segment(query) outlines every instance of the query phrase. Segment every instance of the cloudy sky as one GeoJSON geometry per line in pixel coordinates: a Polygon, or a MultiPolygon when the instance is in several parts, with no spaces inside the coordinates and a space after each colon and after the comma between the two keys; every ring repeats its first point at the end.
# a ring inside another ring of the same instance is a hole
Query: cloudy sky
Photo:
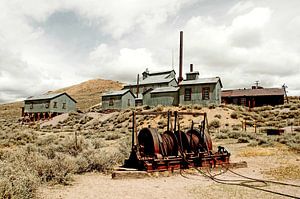
{"type": "Polygon", "coordinates": [[[294,0],[191,0],[108,0],[25,0],[0,0],[0,103],[14,101],[22,98],[78,83],[95,78],[118,80],[122,82],[129,82],[135,79],[137,73],[142,73],[147,67],[150,71],[155,71],[172,69],[172,62],[175,70],[178,71],[178,59],[179,31],[184,30],[184,72],[187,72],[190,63],[194,63],[194,70],[199,70],[201,77],[220,76],[225,89],[250,87],[256,81],[260,81],[261,85],[267,87],[279,87],[287,83],[289,95],[300,95],[300,0],[294,0]]]}

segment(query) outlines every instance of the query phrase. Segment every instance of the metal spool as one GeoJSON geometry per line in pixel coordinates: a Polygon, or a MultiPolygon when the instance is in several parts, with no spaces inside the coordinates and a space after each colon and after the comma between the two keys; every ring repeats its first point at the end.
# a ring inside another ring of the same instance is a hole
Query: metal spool
{"type": "Polygon", "coordinates": [[[140,152],[142,156],[155,156],[158,154],[160,154],[159,143],[161,139],[160,135],[158,134],[156,129],[152,128],[144,128],[139,132],[138,137],[138,141],[140,148],[140,152]]]}
{"type": "Polygon", "coordinates": [[[191,151],[195,152],[202,151],[208,151],[212,150],[212,144],[210,136],[206,133],[201,133],[199,130],[195,129],[191,129],[186,132],[187,137],[189,141],[191,149],[191,151]]]}
{"type": "Polygon", "coordinates": [[[180,131],[175,131],[175,135],[177,139],[179,148],[180,148],[182,152],[189,152],[191,151],[190,148],[189,140],[186,134],[182,131],[178,132],[180,131]]]}
{"type": "Polygon", "coordinates": [[[166,157],[167,156],[177,156],[178,154],[178,145],[176,139],[176,138],[173,132],[169,131],[164,132],[161,137],[162,137],[163,145],[162,145],[164,149],[166,157]]]}

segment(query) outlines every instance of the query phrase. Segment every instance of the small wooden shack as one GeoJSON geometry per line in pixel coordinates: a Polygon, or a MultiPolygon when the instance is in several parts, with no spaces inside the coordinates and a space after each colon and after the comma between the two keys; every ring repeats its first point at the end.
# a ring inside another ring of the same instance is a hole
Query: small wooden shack
{"type": "MultiPolygon", "coordinates": [[[[198,74],[193,73],[195,79],[190,78],[186,78],[192,80],[185,80],[179,83],[179,104],[184,105],[193,104],[208,105],[212,104],[219,105],[221,102],[221,94],[220,96],[222,85],[221,81],[219,77],[207,78],[198,78],[198,74]]],[[[187,76],[189,75],[188,73],[187,76]]]]}
{"type": "Polygon", "coordinates": [[[110,92],[102,95],[102,107],[104,110],[109,109],[118,109],[116,110],[124,109],[135,106],[135,97],[132,92],[128,89],[123,89],[125,90],[115,91],[110,92]]]}
{"type": "Polygon", "coordinates": [[[226,90],[222,91],[222,103],[229,104],[234,104],[239,105],[246,106],[250,108],[255,107],[269,105],[273,106],[277,105],[284,104],[284,99],[285,93],[283,88],[269,88],[257,87],[253,87],[250,89],[246,89],[226,90]]]}
{"type": "Polygon", "coordinates": [[[60,114],[69,112],[76,111],[76,104],[77,102],[70,96],[66,93],[56,93],[54,94],[44,94],[44,95],[28,97],[28,98],[24,100],[24,107],[22,112],[22,116],[25,117],[30,118],[31,121],[34,121],[42,119],[48,119],[52,117],[60,114]]]}
{"type": "Polygon", "coordinates": [[[168,106],[174,106],[178,105],[179,101],[178,97],[178,93],[179,87],[162,87],[160,88],[150,89],[143,93],[143,104],[151,106],[163,105],[168,106]]]}

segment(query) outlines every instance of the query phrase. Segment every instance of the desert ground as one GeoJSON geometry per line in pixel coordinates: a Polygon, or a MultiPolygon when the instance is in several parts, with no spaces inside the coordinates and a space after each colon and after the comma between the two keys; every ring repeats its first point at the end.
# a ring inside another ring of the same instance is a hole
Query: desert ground
{"type": "MultiPolygon", "coordinates": [[[[293,184],[298,186],[288,186],[271,183],[258,183],[257,187],[300,198],[300,192],[300,157],[300,101],[298,97],[290,98],[290,103],[273,107],[269,106],[250,109],[240,106],[226,105],[203,107],[198,105],[173,107],[150,107],[146,106],[109,113],[103,113],[99,105],[94,106],[95,102],[88,104],[79,104],[80,107],[92,107],[81,109],[81,112],[76,112],[60,115],[48,121],[42,121],[34,123],[23,123],[19,115],[20,103],[16,103],[0,105],[0,198],[154,198],[254,198],[285,198],[287,197],[248,188],[244,186],[221,184],[205,177],[198,171],[192,169],[170,174],[162,174],[140,179],[112,179],[111,174],[114,168],[123,164],[124,159],[128,158],[131,144],[132,111],[169,111],[206,112],[208,116],[209,131],[213,141],[214,150],[220,144],[231,153],[231,162],[247,161],[248,168],[239,168],[232,170],[238,173],[250,177],[267,180],[273,180],[293,184]],[[268,136],[265,128],[282,128],[286,131],[281,135],[268,136]],[[247,124],[246,130],[242,128],[242,122],[247,124]]],[[[161,132],[166,131],[167,119],[161,116],[137,116],[138,129],[150,126],[156,128],[161,132]]],[[[180,120],[181,129],[185,131],[190,128],[192,121],[202,120],[201,118],[190,116],[183,116],[180,120]]],[[[223,173],[217,177],[223,179],[241,179],[236,175],[224,169],[222,170],[213,170],[209,172],[214,174],[223,173]]]]}

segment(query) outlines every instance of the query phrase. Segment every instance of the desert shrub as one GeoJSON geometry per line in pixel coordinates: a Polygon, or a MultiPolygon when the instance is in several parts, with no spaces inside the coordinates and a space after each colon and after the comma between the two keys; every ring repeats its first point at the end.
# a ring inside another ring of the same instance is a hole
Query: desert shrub
{"type": "Polygon", "coordinates": [[[217,114],[213,117],[220,119],[223,117],[219,114],[217,114]]]}
{"type": "Polygon", "coordinates": [[[298,106],[296,105],[292,105],[290,108],[290,110],[297,110],[298,108],[298,106]]]}
{"type": "Polygon", "coordinates": [[[215,128],[219,128],[220,126],[220,121],[216,119],[212,120],[209,124],[209,128],[212,128],[210,127],[215,128]]]}
{"type": "Polygon", "coordinates": [[[119,142],[119,151],[122,156],[123,154],[123,157],[124,159],[129,157],[129,156],[131,149],[131,138],[132,137],[128,136],[126,137],[119,142]]]}
{"type": "Polygon", "coordinates": [[[7,199],[15,198],[18,199],[30,199],[35,197],[35,193],[37,189],[39,184],[39,180],[31,171],[31,170],[24,165],[20,164],[11,163],[0,161],[0,198],[7,199]]]}
{"type": "Polygon", "coordinates": [[[215,104],[211,104],[207,107],[210,109],[215,109],[216,107],[216,105],[215,104]]]}
{"type": "Polygon", "coordinates": [[[225,134],[229,133],[229,129],[223,128],[221,129],[220,130],[221,133],[225,133],[225,134]]]}
{"type": "Polygon", "coordinates": [[[105,140],[115,140],[120,138],[121,136],[119,134],[115,133],[112,133],[108,134],[105,138],[105,140]]]}
{"type": "Polygon", "coordinates": [[[237,143],[249,143],[249,140],[248,139],[244,137],[240,137],[239,139],[238,137],[237,143]]]}
{"type": "Polygon", "coordinates": [[[228,137],[230,138],[237,139],[242,136],[242,133],[238,131],[232,131],[228,133],[228,137]]]}
{"type": "Polygon", "coordinates": [[[57,149],[57,151],[61,152],[68,153],[73,156],[75,156],[77,155],[85,149],[87,149],[89,144],[85,139],[83,136],[77,136],[77,139],[76,136],[69,136],[64,139],[63,140],[59,145],[57,149]]]}
{"type": "Polygon", "coordinates": [[[106,151],[102,149],[98,149],[100,150],[88,150],[84,152],[79,156],[77,157],[76,166],[76,173],[95,171],[105,172],[113,169],[114,166],[122,161],[122,157],[119,153],[106,151]]]}
{"type": "Polygon", "coordinates": [[[216,135],[216,138],[219,139],[228,139],[228,135],[224,133],[220,133],[216,135]]]}
{"type": "Polygon", "coordinates": [[[257,138],[257,140],[256,140],[258,145],[263,146],[273,146],[273,143],[269,140],[265,138],[257,138]]]}
{"type": "Polygon", "coordinates": [[[234,125],[236,124],[232,125],[233,132],[234,131],[236,131],[241,130],[242,126],[240,124],[234,125]]]}
{"type": "Polygon", "coordinates": [[[105,146],[102,140],[100,139],[93,139],[91,142],[94,147],[94,149],[98,149],[104,147],[105,146]]]}
{"type": "Polygon", "coordinates": [[[232,112],[230,115],[231,118],[233,119],[237,119],[238,118],[238,114],[236,112],[232,112]]]}

